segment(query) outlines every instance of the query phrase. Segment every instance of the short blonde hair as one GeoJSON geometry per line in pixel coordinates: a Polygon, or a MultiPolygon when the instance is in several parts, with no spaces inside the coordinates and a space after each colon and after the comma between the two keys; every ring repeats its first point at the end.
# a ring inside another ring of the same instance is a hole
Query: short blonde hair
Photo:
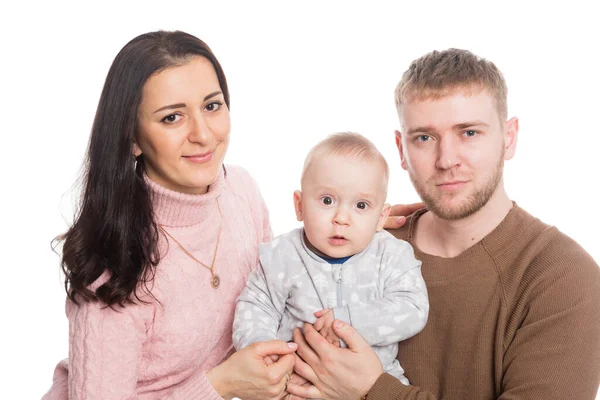
{"type": "Polygon", "coordinates": [[[399,112],[402,105],[415,100],[437,99],[446,95],[457,89],[487,89],[494,98],[500,120],[507,120],[507,85],[501,72],[492,62],[478,56],[467,50],[451,48],[443,51],[433,51],[413,61],[408,69],[403,75],[395,90],[395,98],[396,106],[399,112]]]}
{"type": "Polygon", "coordinates": [[[309,152],[305,160],[301,180],[303,183],[307,171],[315,159],[322,156],[331,155],[341,155],[355,157],[360,160],[373,161],[380,163],[384,169],[384,178],[387,191],[387,184],[389,177],[389,168],[385,159],[373,143],[365,137],[357,133],[351,132],[342,132],[329,135],[328,137],[315,145],[309,152]]]}

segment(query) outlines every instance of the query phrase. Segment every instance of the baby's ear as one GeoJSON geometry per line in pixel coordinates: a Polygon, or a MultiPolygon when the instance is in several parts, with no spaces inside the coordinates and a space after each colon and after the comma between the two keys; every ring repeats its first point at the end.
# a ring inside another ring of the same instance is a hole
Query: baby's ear
{"type": "Polygon", "coordinates": [[[383,207],[379,219],[377,226],[377,231],[381,231],[383,228],[387,218],[390,212],[391,208],[390,204],[385,203],[383,207]]]}
{"type": "Polygon", "coordinates": [[[293,195],[294,201],[294,206],[296,214],[297,219],[298,221],[302,221],[303,220],[302,213],[302,193],[300,190],[296,190],[293,195]]]}

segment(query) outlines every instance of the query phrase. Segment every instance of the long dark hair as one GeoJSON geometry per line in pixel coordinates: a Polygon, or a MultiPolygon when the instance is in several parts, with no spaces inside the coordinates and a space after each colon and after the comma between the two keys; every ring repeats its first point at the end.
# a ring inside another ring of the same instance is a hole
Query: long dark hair
{"type": "Polygon", "coordinates": [[[150,76],[167,68],[184,64],[195,56],[202,56],[211,62],[216,72],[226,105],[230,106],[228,89],[224,73],[217,59],[205,43],[192,35],[178,31],[173,32],[157,31],[138,36],[125,45],[118,54],[110,67],[98,105],[92,129],[83,175],[83,189],[81,201],[73,226],[56,240],[63,241],[61,267],[65,274],[65,288],[69,297],[78,305],[78,298],[87,301],[100,301],[109,306],[117,304],[121,306],[139,299],[138,290],[153,279],[155,268],[161,258],[158,249],[158,229],[154,221],[150,194],[144,180],[144,162],[143,155],[134,160],[132,150],[138,127],[138,112],[144,85],[150,76]],[[109,279],[93,291],[90,287],[106,271],[109,279]]]}

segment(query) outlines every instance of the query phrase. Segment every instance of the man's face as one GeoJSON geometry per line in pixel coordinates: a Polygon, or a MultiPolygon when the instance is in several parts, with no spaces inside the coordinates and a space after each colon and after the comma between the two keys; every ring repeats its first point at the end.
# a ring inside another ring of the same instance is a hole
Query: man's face
{"type": "Polygon", "coordinates": [[[404,104],[400,110],[401,133],[397,133],[396,141],[400,152],[403,168],[407,170],[415,188],[429,210],[440,218],[447,220],[456,220],[468,217],[481,209],[497,191],[502,180],[504,160],[510,159],[514,155],[518,125],[516,117],[504,123],[499,117],[494,99],[486,90],[458,90],[438,99],[417,100],[404,104]]]}

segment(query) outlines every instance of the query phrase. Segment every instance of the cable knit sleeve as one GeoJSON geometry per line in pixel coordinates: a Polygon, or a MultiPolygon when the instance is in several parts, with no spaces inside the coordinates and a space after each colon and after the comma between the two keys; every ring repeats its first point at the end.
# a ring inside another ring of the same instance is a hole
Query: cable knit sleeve
{"type": "MultiPolygon", "coordinates": [[[[52,387],[42,400],[73,400],[102,399],[129,400],[138,398],[137,386],[142,356],[142,349],[152,312],[152,305],[128,305],[123,308],[112,309],[99,303],[83,303],[78,306],[68,300],[67,305],[67,313],[69,320],[69,360],[62,360],[56,368],[52,387]]],[[[179,384],[173,386],[167,398],[174,400],[197,398],[212,400],[222,400],[221,396],[214,390],[203,371],[199,370],[179,384]]]]}
{"type": "Polygon", "coordinates": [[[67,313],[69,320],[69,364],[68,385],[69,399],[117,399],[121,400],[138,398],[136,388],[142,356],[142,345],[146,338],[146,324],[143,316],[145,305],[128,305],[122,308],[117,306],[113,309],[98,302],[83,303],[78,306],[69,301],[67,305],[67,313]]]}

